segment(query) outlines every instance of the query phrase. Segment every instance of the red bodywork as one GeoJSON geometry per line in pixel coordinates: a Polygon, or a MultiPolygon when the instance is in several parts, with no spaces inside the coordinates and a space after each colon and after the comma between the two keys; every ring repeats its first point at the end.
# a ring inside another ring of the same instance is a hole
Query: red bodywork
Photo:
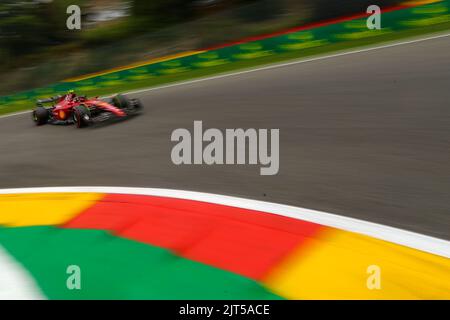
{"type": "Polygon", "coordinates": [[[59,120],[63,121],[69,119],[73,116],[73,108],[79,105],[83,105],[90,109],[91,108],[96,107],[105,111],[111,112],[113,114],[119,117],[123,117],[126,116],[125,112],[111,104],[104,101],[98,99],[97,97],[89,99],[82,97],[78,97],[69,94],[62,97],[56,102],[55,106],[52,111],[53,118],[59,120]]]}

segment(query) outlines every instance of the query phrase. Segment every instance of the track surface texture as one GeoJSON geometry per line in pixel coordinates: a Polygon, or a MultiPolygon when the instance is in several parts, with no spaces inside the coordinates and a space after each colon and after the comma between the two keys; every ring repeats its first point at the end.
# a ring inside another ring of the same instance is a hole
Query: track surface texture
{"type": "Polygon", "coordinates": [[[78,129],[74,127],[50,126],[35,127],[28,114],[0,119],[0,188],[91,185],[154,187],[191,190],[245,197],[320,210],[380,223],[450,240],[450,37],[432,40],[343,56],[135,94],[147,106],[144,114],[130,120],[99,128],[78,129]],[[193,132],[193,120],[202,120],[204,128],[280,128],[280,171],[276,176],[259,176],[259,165],[189,165],[176,166],[171,161],[171,134],[174,129],[186,128],[193,132]]]}

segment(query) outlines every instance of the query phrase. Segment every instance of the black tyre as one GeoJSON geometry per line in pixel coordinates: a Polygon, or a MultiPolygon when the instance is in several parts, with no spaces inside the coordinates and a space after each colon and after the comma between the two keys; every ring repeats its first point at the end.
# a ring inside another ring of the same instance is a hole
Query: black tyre
{"type": "Polygon", "coordinates": [[[78,128],[82,128],[88,126],[91,122],[91,115],[89,110],[86,106],[82,105],[80,105],[73,108],[73,119],[78,128]]]}
{"type": "Polygon", "coordinates": [[[117,107],[121,109],[128,109],[130,105],[130,101],[124,96],[120,94],[117,94],[112,98],[113,104],[117,107]]]}
{"type": "Polygon", "coordinates": [[[33,110],[32,115],[33,120],[38,126],[43,125],[47,123],[49,119],[49,111],[43,107],[38,106],[33,110]]]}

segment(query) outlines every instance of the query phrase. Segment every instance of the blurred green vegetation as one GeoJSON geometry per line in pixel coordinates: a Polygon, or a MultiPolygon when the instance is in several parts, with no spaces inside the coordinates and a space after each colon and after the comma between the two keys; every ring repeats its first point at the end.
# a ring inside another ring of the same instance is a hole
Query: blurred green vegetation
{"type": "MultiPolygon", "coordinates": [[[[390,43],[402,39],[414,38],[426,34],[439,34],[443,31],[450,30],[450,22],[446,22],[419,28],[408,29],[393,33],[388,33],[373,37],[358,39],[336,43],[330,43],[322,46],[307,48],[303,50],[297,50],[274,55],[264,56],[253,59],[246,60],[230,63],[173,74],[169,74],[136,81],[103,87],[93,87],[79,92],[81,94],[85,94],[89,96],[104,96],[127,91],[160,86],[178,82],[226,73],[233,71],[242,70],[259,66],[265,66],[270,64],[321,55],[331,52],[338,52],[348,50],[354,48],[362,48],[376,44],[390,43]]],[[[34,108],[34,101],[24,100],[20,100],[12,103],[0,105],[0,115],[28,110],[34,108]]]]}
{"type": "MultiPolygon", "coordinates": [[[[363,12],[371,0],[214,0],[23,0],[0,0],[0,77],[8,76],[8,81],[0,82],[0,95],[4,95],[46,85],[66,79],[115,67],[179,52],[193,50],[216,45],[226,42],[334,17],[363,12]],[[85,26],[85,16],[82,17],[82,30],[68,30],[66,26],[68,16],[66,12],[67,6],[76,4],[80,6],[83,15],[90,10],[104,6],[123,4],[129,7],[127,14],[115,19],[85,26]]],[[[379,5],[388,6],[397,4],[405,0],[379,0],[379,5]]]]}
{"type": "Polygon", "coordinates": [[[88,28],[80,32],[74,32],[66,28],[66,21],[68,17],[66,13],[67,6],[76,5],[80,6],[83,12],[85,7],[96,2],[87,0],[58,0],[48,1],[26,0],[21,1],[13,0],[1,0],[0,5],[0,56],[2,60],[1,68],[11,68],[23,63],[22,57],[32,54],[39,54],[48,49],[52,49],[56,46],[63,46],[74,42],[79,46],[107,43],[124,38],[137,32],[150,31],[165,25],[181,21],[189,16],[189,1],[183,0],[136,0],[132,1],[132,16],[120,19],[111,23],[105,23],[96,28],[88,28]]]}
{"type": "Polygon", "coordinates": [[[2,60],[1,68],[5,69],[16,67],[22,63],[20,58],[31,54],[37,54],[51,47],[63,44],[75,40],[75,34],[67,31],[66,24],[67,14],[65,14],[67,6],[74,4],[82,6],[86,3],[86,0],[55,0],[50,2],[46,1],[38,2],[34,0],[25,0],[21,1],[9,0],[3,0],[0,3],[0,56],[2,60]]]}

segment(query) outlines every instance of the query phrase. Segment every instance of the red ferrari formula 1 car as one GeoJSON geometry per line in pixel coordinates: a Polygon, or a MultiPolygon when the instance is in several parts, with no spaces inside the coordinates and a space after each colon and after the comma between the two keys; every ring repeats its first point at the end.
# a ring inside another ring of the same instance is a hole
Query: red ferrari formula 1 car
{"type": "Polygon", "coordinates": [[[36,106],[32,113],[33,121],[38,125],[43,125],[48,123],[53,124],[76,124],[78,128],[84,127],[111,119],[120,119],[132,116],[138,113],[142,110],[142,105],[138,99],[129,99],[122,95],[118,94],[109,99],[89,98],[82,96],[77,96],[71,89],[66,95],[53,97],[37,101],[36,106]],[[51,107],[43,107],[50,102],[51,107]]]}

